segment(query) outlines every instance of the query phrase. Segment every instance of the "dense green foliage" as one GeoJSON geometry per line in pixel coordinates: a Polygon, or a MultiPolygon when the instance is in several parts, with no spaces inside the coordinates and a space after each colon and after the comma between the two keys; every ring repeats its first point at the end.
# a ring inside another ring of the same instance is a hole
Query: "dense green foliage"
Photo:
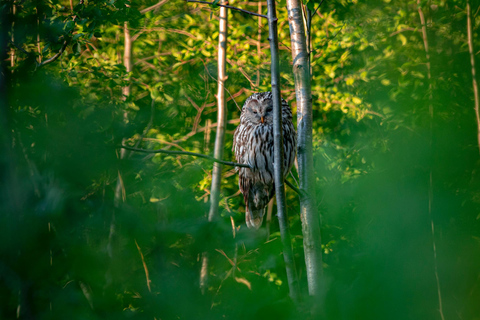
{"type": "MultiPolygon", "coordinates": [[[[310,318],[308,308],[294,306],[289,296],[276,217],[259,231],[247,230],[244,224],[244,207],[233,168],[225,167],[220,215],[213,225],[206,222],[212,162],[191,157],[129,152],[120,160],[118,147],[122,142],[147,149],[184,150],[212,155],[216,116],[216,58],[218,34],[217,7],[169,0],[157,8],[144,13],[156,1],[72,1],[22,1],[1,0],[0,5],[0,150],[0,319],[60,319],[301,319],[310,318]],[[127,74],[123,59],[125,21],[133,39],[133,71],[127,74]],[[209,287],[203,295],[199,288],[201,254],[210,250],[209,287]],[[41,64],[61,50],[66,42],[66,49],[53,63],[41,64]],[[131,95],[124,97],[121,88],[131,84],[131,95]],[[119,193],[115,190],[120,172],[119,193]]],[[[433,0],[420,3],[426,22],[430,59],[426,54],[417,1],[324,1],[312,19],[312,86],[314,113],[314,153],[318,211],[321,215],[324,256],[324,319],[440,319],[441,311],[446,319],[478,319],[480,314],[480,160],[466,32],[465,0],[433,0]]],[[[240,12],[230,12],[227,62],[228,120],[225,159],[233,160],[231,138],[244,100],[251,92],[268,90],[270,78],[267,22],[240,12]]],[[[296,111],[288,23],[284,1],[278,3],[282,93],[296,111]]],[[[297,194],[286,190],[292,241],[302,292],[307,292],[297,194]]],[[[472,3],[474,39],[478,39],[480,20],[478,3],[472,3]]],[[[258,12],[257,2],[230,1],[231,5],[258,12]]],[[[321,1],[311,1],[305,5],[315,10],[321,1]]]]}

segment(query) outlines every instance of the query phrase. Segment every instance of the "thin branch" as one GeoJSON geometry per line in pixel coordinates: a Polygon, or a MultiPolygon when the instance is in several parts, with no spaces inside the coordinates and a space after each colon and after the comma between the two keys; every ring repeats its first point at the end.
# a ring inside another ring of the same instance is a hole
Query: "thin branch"
{"type": "MultiPolygon", "coordinates": [[[[215,5],[219,6],[246,13],[250,15],[258,16],[263,18],[267,19],[269,18],[265,15],[260,14],[252,12],[232,6],[219,4],[218,3],[215,5]]],[[[212,5],[214,5],[214,2],[210,2],[197,0],[187,0],[187,2],[200,3],[212,5]]]]}
{"type": "Polygon", "coordinates": [[[169,1],[167,0],[163,0],[159,2],[158,3],[147,8],[140,11],[141,14],[144,14],[148,12],[156,9],[160,7],[167,2],[169,1]]]}
{"type": "Polygon", "coordinates": [[[180,145],[163,140],[155,138],[150,138],[147,137],[143,138],[143,141],[152,141],[157,142],[162,144],[166,144],[168,145],[167,148],[170,146],[176,147],[177,148],[183,151],[185,151],[185,149],[180,146],[180,145]]]}
{"type": "Polygon", "coordinates": [[[59,52],[55,54],[55,55],[48,59],[42,62],[37,64],[37,68],[39,68],[45,65],[53,62],[59,58],[62,55],[66,48],[68,44],[68,42],[69,41],[65,40],[63,45],[59,52]]]}
{"type": "Polygon", "coordinates": [[[11,41],[9,42],[16,48],[21,51],[28,56],[29,55],[31,54],[24,49],[16,44],[15,42],[11,41]]]}
{"type": "Polygon", "coordinates": [[[302,194],[301,190],[294,186],[292,183],[285,179],[285,184],[298,194],[300,196],[302,196],[302,194]]]}
{"type": "Polygon", "coordinates": [[[344,27],[345,27],[346,23],[344,23],[341,28],[337,31],[335,35],[328,39],[327,39],[326,43],[322,44],[321,47],[319,47],[309,53],[309,54],[313,54],[319,49],[327,44],[335,38],[336,38],[337,35],[341,32],[344,27]]]}
{"type": "Polygon", "coordinates": [[[149,275],[149,271],[147,265],[145,261],[144,256],[141,249],[136,240],[135,238],[134,241],[141,258],[145,273],[147,286],[150,293],[151,291],[151,281],[149,275]]]}
{"type": "Polygon", "coordinates": [[[316,13],[322,4],[323,4],[324,0],[322,0],[315,10],[311,16],[313,16],[311,17],[315,16],[316,13]]]}
{"type": "MultiPolygon", "coordinates": [[[[237,107],[237,109],[241,111],[242,110],[237,103],[232,95],[229,90],[225,88],[225,89],[230,96],[232,100],[233,100],[237,107]]],[[[205,60],[204,62],[202,58],[202,64],[203,62],[206,71],[209,76],[216,81],[219,81],[214,77],[212,76],[208,70],[207,66],[206,65],[205,60]]]]}
{"type": "Polygon", "coordinates": [[[404,28],[391,33],[389,36],[391,37],[398,34],[403,32],[406,31],[416,32],[420,32],[422,31],[415,28],[407,27],[404,28]]]}
{"type": "Polygon", "coordinates": [[[160,153],[169,154],[186,155],[203,158],[208,160],[226,165],[238,167],[252,168],[247,164],[242,164],[228,161],[220,160],[210,156],[202,154],[192,152],[182,151],[167,150],[161,149],[153,150],[143,149],[125,146],[119,146],[116,148],[121,148],[132,151],[148,153],[155,153],[153,154],[160,153]]]}

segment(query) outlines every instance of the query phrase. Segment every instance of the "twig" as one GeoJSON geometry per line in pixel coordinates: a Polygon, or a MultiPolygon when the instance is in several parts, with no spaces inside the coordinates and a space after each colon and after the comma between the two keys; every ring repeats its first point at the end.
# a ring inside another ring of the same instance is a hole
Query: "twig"
{"type": "Polygon", "coordinates": [[[287,180],[285,180],[285,184],[298,194],[300,196],[302,196],[302,191],[296,187],[290,182],[287,180]]]}
{"type": "MultiPolygon", "coordinates": [[[[260,14],[252,12],[232,6],[219,4],[218,3],[215,5],[219,6],[224,7],[242,12],[246,13],[250,15],[258,16],[263,18],[267,19],[269,18],[265,15],[260,14]]],[[[187,2],[190,2],[208,4],[213,5],[214,3],[215,2],[211,2],[196,0],[187,0],[187,2]]]]}
{"type": "MultiPolygon", "coordinates": [[[[155,99],[152,99],[151,106],[151,116],[149,122],[143,132],[139,139],[137,141],[135,145],[135,147],[138,147],[143,140],[146,134],[147,134],[151,127],[153,123],[155,114],[155,99]]],[[[132,154],[131,152],[128,156],[128,158],[130,158],[132,154]]]]}
{"type": "Polygon", "coordinates": [[[322,0],[315,10],[312,15],[312,17],[315,16],[316,13],[322,4],[323,4],[324,0],[322,0]]]}
{"type": "Polygon", "coordinates": [[[11,44],[19,50],[26,54],[26,55],[30,55],[31,54],[24,49],[16,44],[15,42],[11,41],[10,42],[11,44]]]}
{"type": "MultiPolygon", "coordinates": [[[[218,80],[209,73],[211,72],[209,72],[207,67],[205,63],[202,58],[202,60],[201,60],[204,65],[206,71],[209,76],[217,82],[218,80]]],[[[225,89],[230,96],[232,100],[233,100],[237,107],[237,109],[242,110],[237,103],[232,95],[229,90],[225,88],[225,89]]],[[[206,106],[208,106],[207,104],[206,106]]]]}
{"type": "Polygon", "coordinates": [[[144,256],[141,249],[136,240],[135,238],[134,241],[141,258],[145,273],[147,286],[150,293],[151,291],[151,281],[149,275],[149,271],[147,265],[145,261],[144,256]]]}
{"type": "Polygon", "coordinates": [[[132,151],[148,153],[162,153],[169,154],[188,155],[202,158],[207,159],[211,161],[231,166],[239,167],[252,168],[247,164],[243,164],[227,161],[220,160],[210,156],[202,154],[191,152],[183,151],[167,150],[161,149],[153,150],[143,149],[125,146],[119,146],[116,148],[121,148],[132,151]]]}

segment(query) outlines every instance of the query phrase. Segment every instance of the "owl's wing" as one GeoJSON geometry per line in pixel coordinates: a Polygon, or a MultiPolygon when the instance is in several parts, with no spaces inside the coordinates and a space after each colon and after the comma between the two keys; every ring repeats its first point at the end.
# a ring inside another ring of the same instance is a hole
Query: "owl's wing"
{"type": "MultiPolygon", "coordinates": [[[[240,124],[237,128],[234,133],[233,149],[235,156],[236,160],[238,163],[245,164],[248,159],[245,159],[245,155],[247,150],[246,145],[247,141],[246,140],[246,136],[245,132],[247,127],[243,124],[240,124]]],[[[236,167],[237,172],[238,171],[239,167],[236,167]]]]}

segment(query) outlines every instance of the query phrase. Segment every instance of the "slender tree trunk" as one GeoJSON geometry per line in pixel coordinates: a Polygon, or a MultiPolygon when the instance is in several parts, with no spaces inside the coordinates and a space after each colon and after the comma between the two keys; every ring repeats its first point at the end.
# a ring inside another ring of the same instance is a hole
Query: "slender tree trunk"
{"type": "Polygon", "coordinates": [[[472,82],[474,97],[474,107],[476,116],[477,128],[477,139],[479,147],[479,152],[480,150],[480,107],[478,87],[476,76],[475,58],[473,38],[472,21],[472,16],[470,4],[470,0],[467,0],[467,27],[468,43],[470,58],[472,78],[472,82]]]}
{"type": "MultiPolygon", "coordinates": [[[[127,72],[130,73],[132,70],[132,41],[128,25],[128,22],[124,22],[124,51],[123,62],[127,72]]],[[[125,190],[122,175],[119,169],[118,172],[118,177],[116,187],[114,203],[117,207],[120,203],[120,201],[125,201],[125,190]]],[[[131,93],[130,75],[127,80],[128,80],[128,84],[122,88],[122,92],[124,100],[127,100],[131,93]]],[[[123,148],[120,151],[119,159],[124,159],[126,155],[127,150],[123,148]]],[[[127,122],[128,120],[128,114],[126,110],[124,112],[124,121],[127,122]]],[[[122,145],[125,145],[125,137],[122,140],[122,145]]]]}
{"type": "MultiPolygon", "coordinates": [[[[127,20],[125,23],[124,21],[124,49],[123,62],[127,72],[130,73],[132,70],[132,40],[127,20]]],[[[130,96],[131,91],[131,87],[130,83],[127,83],[129,84],[122,88],[122,92],[125,98],[130,96]]],[[[128,77],[127,81],[130,81],[130,77],[128,77]]]]}
{"type": "MultiPolygon", "coordinates": [[[[13,46],[12,46],[10,54],[10,66],[13,68],[15,65],[15,50],[13,46]]],[[[11,26],[11,41],[13,44],[15,39],[14,35],[15,31],[14,25],[14,21],[12,21],[11,26]]],[[[12,16],[15,16],[16,12],[16,6],[14,2],[12,5],[12,16]]],[[[13,73],[13,70],[12,71],[13,73]]]]}
{"type": "Polygon", "coordinates": [[[269,34],[271,57],[271,89],[273,97],[274,123],[274,170],[277,211],[283,247],[283,253],[290,293],[292,300],[298,303],[300,296],[298,279],[296,271],[288,224],[283,173],[284,171],[283,166],[284,162],[283,147],[282,117],[281,104],[280,81],[278,45],[278,36],[275,0],[267,0],[268,12],[269,34]]]}
{"type": "MultiPolygon", "coordinates": [[[[217,104],[217,126],[214,150],[214,157],[223,161],[225,134],[227,119],[227,115],[225,91],[225,82],[227,77],[226,72],[226,57],[227,43],[228,21],[228,9],[224,7],[220,7],[220,14],[218,56],[218,81],[217,104]]],[[[218,213],[222,175],[222,163],[213,163],[212,178],[212,182],[210,196],[210,208],[207,221],[212,222],[217,218],[218,213]]],[[[208,252],[204,252],[202,258],[202,264],[200,280],[200,286],[203,294],[204,293],[208,278],[208,252]]]]}
{"type": "MultiPolygon", "coordinates": [[[[217,127],[214,151],[214,158],[223,160],[226,123],[226,112],[225,81],[227,77],[226,72],[226,57],[227,41],[228,9],[224,7],[220,7],[220,27],[219,34],[218,57],[218,83],[217,104],[218,108],[217,113],[217,127]]],[[[218,163],[214,163],[213,167],[211,193],[211,201],[208,219],[211,222],[218,214],[219,201],[222,175],[222,164],[218,163]]]]}
{"type": "Polygon", "coordinates": [[[309,60],[309,54],[307,50],[306,38],[303,21],[301,2],[298,0],[287,0],[288,15],[291,38],[291,45],[293,61],[293,71],[295,78],[295,84],[297,107],[298,155],[297,153],[299,179],[300,177],[300,188],[304,193],[300,200],[300,205],[305,257],[309,294],[315,297],[320,297],[321,287],[321,279],[323,274],[319,215],[316,208],[315,193],[315,181],[313,165],[312,120],[312,103],[309,60]]]}
{"type": "MultiPolygon", "coordinates": [[[[257,53],[259,60],[260,62],[261,60],[261,51],[262,21],[262,17],[258,17],[258,21],[257,40],[257,53]]],[[[257,67],[257,78],[255,84],[258,88],[260,84],[260,64],[258,64],[257,67]]],[[[262,1],[258,2],[258,14],[262,14],[262,1]]]]}
{"type": "Polygon", "coordinates": [[[306,45],[308,56],[308,65],[310,80],[311,82],[312,76],[312,72],[311,59],[312,53],[311,38],[312,40],[311,33],[312,12],[305,4],[306,16],[306,40],[307,44],[306,45]]]}
{"type": "MultiPolygon", "coordinates": [[[[124,22],[124,49],[123,62],[127,72],[130,73],[132,70],[132,41],[128,25],[128,22],[124,22]]],[[[115,189],[114,200],[114,206],[117,207],[121,204],[120,203],[125,201],[126,195],[125,188],[121,171],[118,168],[117,175],[117,181],[115,189]]],[[[115,228],[116,224],[115,219],[115,213],[113,213],[111,222],[110,226],[110,230],[108,248],[108,252],[111,258],[113,254],[112,242],[115,232],[115,228]]],[[[130,77],[127,78],[129,82],[126,86],[122,88],[123,99],[127,100],[131,93],[130,77]]],[[[121,148],[118,155],[119,159],[123,159],[126,157],[127,151],[125,148],[121,148]]],[[[128,114],[126,110],[124,112],[124,122],[126,123],[128,119],[128,114]]],[[[125,137],[122,140],[122,145],[125,145],[125,137]]]]}
{"type": "MultiPolygon", "coordinates": [[[[431,71],[431,67],[428,38],[426,20],[421,5],[421,1],[417,0],[418,10],[420,20],[422,28],[422,37],[424,44],[425,53],[426,57],[427,75],[429,86],[429,104],[430,126],[430,152],[432,161],[433,161],[433,126],[434,118],[433,95],[433,89],[431,71]]],[[[432,245],[434,264],[434,272],[436,283],[440,317],[443,320],[445,320],[443,309],[441,289],[439,278],[437,262],[437,256],[435,234],[435,227],[433,219],[433,197],[434,193],[433,184],[433,168],[431,167],[429,172],[428,191],[428,210],[430,221],[430,226],[432,237],[432,245]]],[[[433,166],[433,163],[430,165],[433,166]]]]}

